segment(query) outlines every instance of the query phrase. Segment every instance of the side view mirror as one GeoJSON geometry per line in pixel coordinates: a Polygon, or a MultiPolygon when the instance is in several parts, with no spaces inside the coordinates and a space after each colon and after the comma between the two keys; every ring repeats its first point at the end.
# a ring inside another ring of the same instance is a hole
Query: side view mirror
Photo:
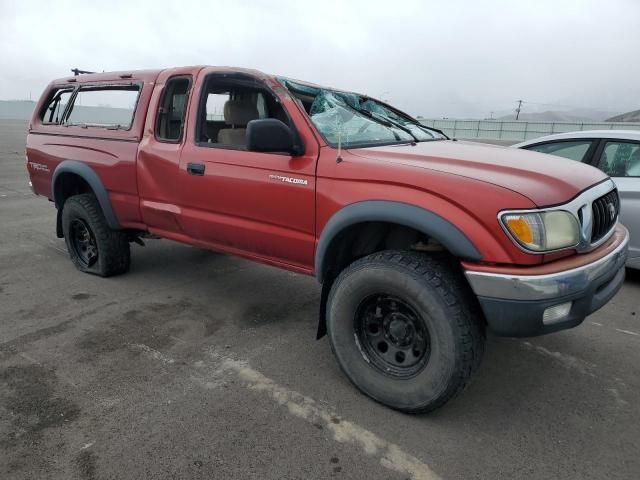
{"type": "Polygon", "coordinates": [[[286,152],[295,155],[301,154],[299,145],[295,145],[293,132],[286,124],[279,120],[270,118],[249,121],[246,128],[246,143],[248,151],[265,152],[286,152]]]}

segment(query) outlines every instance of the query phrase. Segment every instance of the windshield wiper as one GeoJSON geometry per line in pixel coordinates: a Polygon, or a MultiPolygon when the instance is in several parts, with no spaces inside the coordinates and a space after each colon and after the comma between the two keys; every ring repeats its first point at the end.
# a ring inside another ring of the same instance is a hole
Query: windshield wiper
{"type": "MultiPolygon", "coordinates": [[[[368,112],[370,116],[380,121],[384,121],[388,123],[388,125],[399,129],[407,133],[413,138],[416,143],[419,139],[412,133],[410,129],[407,128],[399,123],[392,120],[387,117],[382,115],[375,112],[368,112]]],[[[361,110],[364,112],[367,110],[361,110]]]]}
{"type": "MultiPolygon", "coordinates": [[[[430,134],[429,130],[430,131],[434,131],[441,135],[446,139],[450,138],[440,130],[435,128],[426,126],[421,123],[417,120],[405,115],[401,115],[398,113],[394,115],[401,117],[406,120],[408,124],[414,125],[423,131],[430,134]]],[[[363,99],[366,102],[371,102],[377,105],[386,111],[388,107],[376,100],[369,97],[363,97],[361,100],[361,103],[363,99]]],[[[392,123],[397,127],[402,129],[407,130],[403,125],[396,121],[390,119],[388,115],[384,115],[380,113],[376,113],[377,115],[382,117],[392,123]]],[[[417,140],[415,141],[420,141],[409,131],[408,133],[412,135],[417,140]]],[[[436,137],[431,140],[438,140],[436,137]]]]}
{"type": "MultiPolygon", "coordinates": [[[[433,131],[443,136],[445,140],[446,139],[449,140],[450,138],[442,131],[433,127],[429,127],[420,123],[419,121],[414,121],[416,122],[410,122],[414,125],[424,130],[428,130],[433,131]]],[[[433,140],[439,140],[435,138],[434,138],[433,140]]]]}
{"type": "MultiPolygon", "coordinates": [[[[418,139],[413,135],[409,129],[390,120],[386,117],[370,111],[360,108],[356,107],[352,105],[345,101],[345,103],[348,107],[365,116],[381,124],[391,128],[397,128],[403,131],[408,134],[415,140],[412,141],[418,141],[418,139]]],[[[394,136],[396,136],[396,140],[401,140],[398,135],[394,131],[394,136]]]]}

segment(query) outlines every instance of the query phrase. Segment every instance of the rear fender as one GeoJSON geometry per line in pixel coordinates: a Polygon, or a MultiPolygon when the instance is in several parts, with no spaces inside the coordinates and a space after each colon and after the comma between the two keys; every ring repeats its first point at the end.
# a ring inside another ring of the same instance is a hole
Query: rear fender
{"type": "MultiPolygon", "coordinates": [[[[69,173],[77,175],[83,179],[90,187],[97,199],[99,203],[108,225],[112,229],[122,229],[116,217],[109,199],[107,191],[97,173],[88,165],[79,161],[73,160],[63,160],[56,168],[53,174],[52,181],[52,196],[59,214],[62,210],[64,199],[60,181],[62,174],[69,173]]],[[[57,231],[58,236],[61,233],[57,231]]]]}

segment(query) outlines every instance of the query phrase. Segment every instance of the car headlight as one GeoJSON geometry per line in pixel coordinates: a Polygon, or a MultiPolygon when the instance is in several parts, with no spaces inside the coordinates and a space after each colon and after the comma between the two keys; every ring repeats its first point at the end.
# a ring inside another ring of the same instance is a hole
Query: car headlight
{"type": "Polygon", "coordinates": [[[576,246],[580,239],[580,232],[578,222],[574,215],[569,212],[560,210],[541,212],[507,212],[500,216],[501,223],[516,242],[526,249],[538,252],[551,251],[576,246]]]}

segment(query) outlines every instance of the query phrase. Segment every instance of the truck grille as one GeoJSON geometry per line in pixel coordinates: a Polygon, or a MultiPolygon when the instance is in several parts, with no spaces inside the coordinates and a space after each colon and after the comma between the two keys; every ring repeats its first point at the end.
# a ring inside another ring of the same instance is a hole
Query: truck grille
{"type": "Polygon", "coordinates": [[[605,195],[593,201],[592,206],[592,228],[591,243],[596,243],[606,235],[615,225],[619,212],[619,198],[617,189],[615,189],[605,195]]]}

